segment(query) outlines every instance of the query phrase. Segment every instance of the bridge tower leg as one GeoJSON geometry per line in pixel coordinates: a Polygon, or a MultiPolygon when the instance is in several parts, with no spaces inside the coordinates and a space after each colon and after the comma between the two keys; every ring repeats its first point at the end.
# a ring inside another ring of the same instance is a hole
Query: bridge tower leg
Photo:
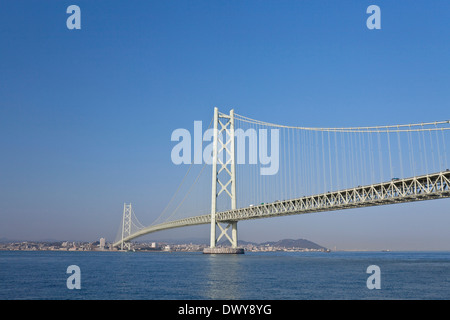
{"type": "Polygon", "coordinates": [[[132,210],[131,203],[129,204],[124,203],[124,204],[122,227],[121,249],[122,250],[124,250],[124,247],[129,250],[131,249],[131,245],[128,241],[128,243],[124,243],[124,239],[131,235],[131,226],[132,210]]]}
{"type": "Polygon", "coordinates": [[[224,229],[220,223],[216,221],[217,203],[217,199],[222,193],[230,198],[232,210],[236,209],[236,183],[235,150],[235,137],[234,114],[234,110],[231,110],[229,115],[221,114],[216,106],[214,109],[214,130],[213,143],[212,166],[212,190],[211,213],[211,224],[210,247],[205,249],[203,253],[244,253],[243,248],[238,248],[237,229],[237,221],[227,221],[228,224],[224,229]],[[225,248],[216,248],[216,243],[224,236],[231,242],[231,249],[225,248]],[[217,227],[222,231],[218,238],[216,233],[217,227]],[[231,237],[227,232],[231,226],[231,237]],[[218,186],[220,189],[218,192],[218,186]]]}

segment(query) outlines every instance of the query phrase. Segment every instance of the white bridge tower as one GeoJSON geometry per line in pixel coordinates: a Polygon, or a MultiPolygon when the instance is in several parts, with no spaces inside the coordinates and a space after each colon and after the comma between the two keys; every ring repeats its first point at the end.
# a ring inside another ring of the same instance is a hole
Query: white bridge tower
{"type": "Polygon", "coordinates": [[[132,220],[131,222],[132,216],[132,208],[131,203],[129,204],[124,203],[123,216],[122,224],[121,245],[121,250],[123,251],[125,247],[126,250],[130,250],[131,246],[132,245],[128,242],[124,243],[124,239],[130,236],[131,234],[131,230],[132,220]]]}
{"type": "Polygon", "coordinates": [[[220,114],[217,107],[214,110],[214,118],[213,122],[214,130],[212,160],[212,187],[211,210],[211,224],[210,247],[205,249],[203,253],[244,253],[243,249],[238,247],[237,224],[237,220],[231,221],[223,221],[227,225],[224,227],[216,220],[217,204],[217,200],[221,195],[230,198],[232,210],[236,209],[236,174],[235,139],[234,110],[231,110],[229,115],[220,114]],[[224,236],[231,242],[231,248],[217,248],[215,244],[224,236]],[[216,235],[217,227],[221,232],[219,236],[216,235]],[[227,233],[231,226],[231,236],[227,233]]]}

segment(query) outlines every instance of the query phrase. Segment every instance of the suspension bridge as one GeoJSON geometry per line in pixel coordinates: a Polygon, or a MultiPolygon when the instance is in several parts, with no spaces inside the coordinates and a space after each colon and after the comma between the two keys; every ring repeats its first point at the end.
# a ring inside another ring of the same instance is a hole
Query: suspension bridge
{"type": "Polygon", "coordinates": [[[237,221],[328,211],[446,198],[450,197],[450,174],[448,158],[450,124],[448,120],[422,123],[359,127],[325,128],[303,127],[283,125],[257,120],[236,114],[232,109],[228,115],[215,108],[213,118],[208,128],[194,144],[194,158],[203,160],[201,164],[197,161],[190,161],[190,152],[183,151],[183,156],[189,155],[180,162],[189,164],[186,173],[167,206],[152,224],[145,226],[139,222],[130,204],[124,204],[122,222],[113,245],[125,250],[130,248],[130,241],[147,234],[169,229],[210,223],[210,245],[204,253],[244,253],[238,246],[237,221]],[[230,247],[217,246],[222,237],[230,242],[230,247]]]}

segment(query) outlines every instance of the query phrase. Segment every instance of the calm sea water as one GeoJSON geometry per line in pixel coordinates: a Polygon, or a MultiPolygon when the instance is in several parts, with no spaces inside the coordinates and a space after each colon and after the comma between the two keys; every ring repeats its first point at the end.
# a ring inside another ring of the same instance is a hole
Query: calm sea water
{"type": "Polygon", "coordinates": [[[450,299],[450,252],[369,252],[291,253],[284,252],[266,253],[247,253],[243,255],[205,255],[201,253],[131,253],[109,252],[50,252],[0,251],[0,299],[133,299],[170,300],[215,299],[290,300],[315,299],[450,299]],[[69,276],[66,272],[69,265],[79,265],[81,289],[68,290],[66,283],[69,276]],[[379,265],[381,289],[368,290],[366,283],[369,276],[366,268],[371,265],[379,265]]]}

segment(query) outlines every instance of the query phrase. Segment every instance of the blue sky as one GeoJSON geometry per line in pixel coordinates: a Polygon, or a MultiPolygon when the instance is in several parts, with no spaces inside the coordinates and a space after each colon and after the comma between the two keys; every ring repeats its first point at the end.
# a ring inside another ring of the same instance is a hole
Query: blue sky
{"type": "MultiPolygon", "coordinates": [[[[169,200],[187,168],[171,164],[171,132],[177,128],[191,128],[195,119],[209,123],[215,105],[225,112],[232,108],[239,114],[276,123],[321,127],[379,125],[450,119],[450,3],[446,1],[210,1],[6,1],[0,4],[0,214],[0,236],[12,239],[67,239],[93,241],[103,236],[112,241],[120,222],[124,202],[132,202],[140,221],[147,224],[156,218],[169,200]],[[81,7],[81,30],[68,30],[66,9],[71,3],[81,7]],[[368,30],[366,9],[371,3],[381,7],[381,30],[368,30]]],[[[344,249],[450,249],[448,200],[271,219],[240,223],[240,239],[260,241],[287,238],[306,238],[326,246],[344,249]]],[[[161,233],[161,237],[209,235],[207,226],[161,233]]]]}

